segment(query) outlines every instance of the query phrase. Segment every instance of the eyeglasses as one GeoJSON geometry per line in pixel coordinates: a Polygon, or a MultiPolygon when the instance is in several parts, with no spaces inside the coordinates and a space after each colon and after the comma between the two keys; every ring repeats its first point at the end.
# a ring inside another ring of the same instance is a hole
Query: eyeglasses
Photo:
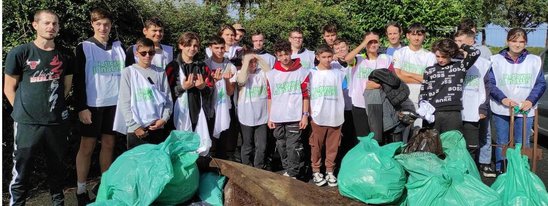
{"type": "Polygon", "coordinates": [[[148,54],[150,56],[154,56],[156,52],[154,51],[147,51],[149,52],[145,51],[141,51],[143,52],[136,52],[138,53],[142,56],[144,57],[148,54]]]}

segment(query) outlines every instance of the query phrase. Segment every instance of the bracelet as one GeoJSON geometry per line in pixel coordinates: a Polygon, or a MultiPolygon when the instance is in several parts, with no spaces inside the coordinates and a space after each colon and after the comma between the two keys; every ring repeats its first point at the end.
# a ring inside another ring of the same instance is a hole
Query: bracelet
{"type": "Polygon", "coordinates": [[[303,112],[302,115],[304,116],[308,116],[306,117],[310,116],[310,113],[308,112],[303,112]]]}

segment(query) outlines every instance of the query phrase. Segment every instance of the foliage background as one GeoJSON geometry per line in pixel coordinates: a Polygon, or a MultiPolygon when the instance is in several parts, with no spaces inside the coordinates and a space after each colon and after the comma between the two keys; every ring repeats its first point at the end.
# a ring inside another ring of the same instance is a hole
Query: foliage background
{"type": "MultiPolygon", "coordinates": [[[[359,44],[365,31],[375,31],[383,33],[384,25],[390,21],[397,21],[402,23],[403,28],[415,22],[423,23],[428,29],[427,48],[436,39],[450,36],[454,28],[462,18],[473,18],[481,28],[489,23],[497,23],[503,26],[533,27],[546,21],[547,0],[469,0],[453,1],[431,0],[393,0],[387,1],[365,0],[205,0],[198,4],[194,2],[173,0],[43,0],[35,1],[3,0],[2,15],[3,19],[2,58],[15,46],[34,40],[34,32],[31,26],[32,16],[37,9],[51,9],[60,16],[61,28],[57,42],[60,46],[72,49],[79,43],[92,35],[89,19],[89,11],[96,7],[102,7],[112,12],[114,19],[114,26],[110,37],[121,40],[124,45],[128,46],[142,35],[143,21],[152,16],[159,16],[166,25],[164,44],[175,45],[179,35],[183,32],[190,31],[198,33],[202,39],[202,46],[205,46],[208,38],[216,33],[221,24],[242,23],[249,33],[260,31],[266,35],[266,49],[270,48],[274,42],[280,39],[287,39],[288,30],[297,26],[301,27],[304,33],[304,45],[312,50],[322,42],[321,35],[321,27],[329,22],[338,25],[339,36],[348,40],[354,45],[359,44]]],[[[4,163],[2,188],[5,192],[11,177],[13,142],[13,121],[9,116],[12,108],[3,95],[3,129],[2,142],[4,163]]],[[[68,173],[66,186],[75,186],[74,160],[79,144],[78,128],[74,125],[71,136],[67,137],[71,144],[67,157],[68,173]]],[[[37,182],[34,188],[41,188],[44,184],[44,161],[40,156],[36,163],[38,169],[31,182],[37,182]]],[[[93,159],[91,176],[98,175],[97,157],[93,159]]],[[[118,153],[123,152],[123,138],[120,137],[118,153]]],[[[76,126],[76,116],[73,111],[72,122],[76,126]]],[[[199,54],[199,58],[204,58],[203,48],[199,54]]],[[[249,34],[244,42],[250,43],[249,34]]]]}

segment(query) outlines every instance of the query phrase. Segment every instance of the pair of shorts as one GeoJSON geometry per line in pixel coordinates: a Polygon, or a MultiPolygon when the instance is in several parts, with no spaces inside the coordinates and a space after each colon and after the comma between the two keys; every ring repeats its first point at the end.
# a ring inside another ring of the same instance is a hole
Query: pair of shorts
{"type": "Polygon", "coordinates": [[[116,106],[108,106],[104,107],[90,107],[88,108],[91,113],[91,118],[92,124],[83,124],[80,120],[80,130],[81,136],[86,137],[98,138],[103,134],[113,135],[117,134],[113,130],[114,119],[116,112],[116,106]]]}

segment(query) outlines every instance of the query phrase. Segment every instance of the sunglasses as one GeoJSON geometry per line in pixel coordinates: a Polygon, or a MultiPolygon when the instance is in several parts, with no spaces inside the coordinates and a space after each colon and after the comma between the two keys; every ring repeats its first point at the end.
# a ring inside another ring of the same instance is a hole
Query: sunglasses
{"type": "Polygon", "coordinates": [[[145,56],[148,54],[150,56],[154,56],[156,52],[154,51],[147,51],[149,52],[145,51],[141,51],[143,52],[136,52],[138,53],[142,56],[144,57],[145,56]]]}

